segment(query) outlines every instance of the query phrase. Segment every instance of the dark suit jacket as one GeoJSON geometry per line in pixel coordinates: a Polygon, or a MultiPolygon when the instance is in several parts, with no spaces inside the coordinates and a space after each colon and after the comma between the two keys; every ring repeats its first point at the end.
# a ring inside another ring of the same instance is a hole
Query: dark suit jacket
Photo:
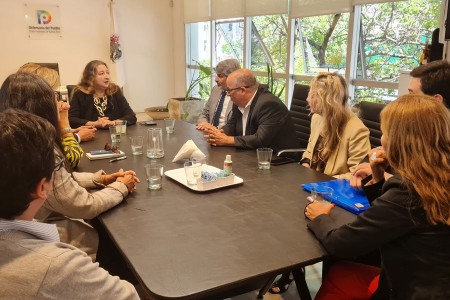
{"type": "Polygon", "coordinates": [[[380,282],[386,294],[376,296],[382,299],[450,299],[450,226],[442,225],[432,225],[428,222],[419,197],[415,191],[408,189],[398,175],[394,175],[380,188],[381,183],[363,188],[370,201],[381,193],[382,195],[371,201],[371,207],[359,215],[354,222],[337,228],[329,215],[321,215],[309,223],[308,226],[325,247],[329,253],[344,258],[353,258],[379,248],[382,259],[380,282]]]}
{"type": "Polygon", "coordinates": [[[236,105],[233,105],[231,116],[226,125],[222,128],[227,135],[235,136],[235,144],[237,148],[254,149],[262,147],[268,147],[274,149],[274,152],[284,149],[300,147],[298,139],[296,137],[295,130],[287,108],[276,96],[271,93],[264,87],[259,87],[250,107],[249,115],[247,121],[245,136],[243,134],[242,114],[236,105]]]}

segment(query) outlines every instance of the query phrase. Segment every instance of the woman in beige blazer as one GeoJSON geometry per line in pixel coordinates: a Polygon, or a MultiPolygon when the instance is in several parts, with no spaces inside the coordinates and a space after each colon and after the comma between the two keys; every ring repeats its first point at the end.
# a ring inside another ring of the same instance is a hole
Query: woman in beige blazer
{"type": "Polygon", "coordinates": [[[368,153],[370,149],[369,135],[369,131],[362,122],[351,110],[347,103],[348,97],[347,85],[343,77],[335,73],[320,73],[317,77],[313,79],[307,101],[310,106],[311,113],[313,113],[311,125],[311,132],[307,149],[304,153],[301,161],[302,165],[335,177],[349,180],[353,171],[360,162],[368,153]]]}
{"type": "MultiPolygon", "coordinates": [[[[312,80],[309,94],[307,100],[309,104],[311,113],[313,113],[311,124],[311,131],[308,145],[300,162],[304,166],[335,177],[349,180],[356,167],[370,151],[369,131],[362,122],[351,110],[347,102],[348,98],[348,89],[344,78],[336,73],[323,72],[319,74],[312,80]]],[[[285,273],[280,279],[273,284],[269,292],[276,294],[285,292],[292,281],[289,277],[289,273],[285,273]]]]}

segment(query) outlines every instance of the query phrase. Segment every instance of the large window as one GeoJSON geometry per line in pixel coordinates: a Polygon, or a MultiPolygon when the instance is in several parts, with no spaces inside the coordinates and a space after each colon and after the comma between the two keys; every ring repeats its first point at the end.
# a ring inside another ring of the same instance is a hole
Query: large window
{"type": "MultiPolygon", "coordinates": [[[[268,83],[273,92],[288,104],[293,85],[296,81],[309,82],[318,72],[329,71],[344,75],[349,84],[350,96],[355,103],[362,100],[375,101],[391,101],[397,97],[398,79],[401,71],[410,70],[418,66],[418,61],[426,42],[431,43],[432,31],[439,27],[442,0],[406,0],[404,1],[359,5],[353,6],[352,12],[339,13],[289,19],[289,14],[284,14],[285,10],[261,16],[251,16],[191,24],[187,26],[187,69],[196,72],[198,62],[212,67],[221,60],[232,57],[238,59],[244,67],[251,69],[261,83],[268,83]]],[[[326,4],[323,10],[315,10],[319,13],[327,11],[326,4]]],[[[309,15],[303,9],[298,15],[309,15]]]]}

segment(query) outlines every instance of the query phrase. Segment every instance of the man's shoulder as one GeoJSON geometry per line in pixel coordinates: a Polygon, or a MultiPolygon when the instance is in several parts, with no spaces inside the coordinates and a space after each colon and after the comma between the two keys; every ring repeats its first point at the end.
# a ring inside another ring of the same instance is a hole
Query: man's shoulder
{"type": "MultiPolygon", "coordinates": [[[[30,235],[27,237],[23,238],[20,233],[16,235],[14,232],[10,233],[6,238],[4,234],[0,235],[0,252],[9,252],[8,257],[19,256],[26,254],[32,256],[40,256],[43,258],[52,259],[60,256],[70,251],[79,251],[76,247],[64,243],[58,242],[51,242],[35,238],[30,235]]],[[[7,258],[2,254],[0,260],[3,258],[7,258]]],[[[80,251],[81,255],[83,252],[80,251]]]]}

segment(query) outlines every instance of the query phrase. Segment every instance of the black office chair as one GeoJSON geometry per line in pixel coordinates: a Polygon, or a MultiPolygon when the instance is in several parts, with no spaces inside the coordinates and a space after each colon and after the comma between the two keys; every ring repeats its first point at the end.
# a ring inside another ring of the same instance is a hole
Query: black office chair
{"type": "Polygon", "coordinates": [[[380,140],[382,134],[380,128],[380,114],[381,110],[385,107],[385,104],[372,102],[362,101],[360,104],[360,108],[359,117],[365,125],[370,131],[369,138],[372,149],[382,145],[380,140]]]}
{"type": "Polygon", "coordinates": [[[310,112],[308,108],[308,104],[306,100],[309,92],[310,87],[306,85],[299,84],[295,84],[290,109],[290,116],[293,123],[297,138],[299,141],[301,148],[295,149],[284,149],[278,152],[277,155],[278,157],[284,153],[299,153],[305,151],[308,144],[310,133],[311,117],[310,112]]]}
{"type": "Polygon", "coordinates": [[[76,86],[77,85],[66,85],[67,90],[68,94],[68,99],[70,104],[70,102],[72,97],[73,91],[76,86]]]}

